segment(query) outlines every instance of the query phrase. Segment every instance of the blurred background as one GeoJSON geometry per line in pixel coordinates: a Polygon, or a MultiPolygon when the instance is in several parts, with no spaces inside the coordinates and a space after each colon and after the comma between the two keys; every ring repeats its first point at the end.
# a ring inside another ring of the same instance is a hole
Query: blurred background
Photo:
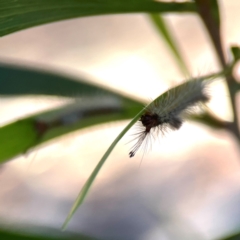
{"type": "MultiPolygon", "coordinates": [[[[235,138],[227,132],[213,129],[195,122],[186,122],[180,130],[161,136],[153,142],[151,150],[142,158],[142,151],[130,159],[127,154],[132,145],[131,141],[134,128],[123,138],[111,154],[96,180],[84,203],[73,217],[66,231],[77,233],[79,232],[100,239],[148,240],[189,239],[217,239],[240,228],[240,158],[239,145],[235,138]]],[[[165,43],[158,35],[154,26],[146,14],[125,14],[82,18],[54,23],[32,28],[5,36],[0,39],[0,62],[13,64],[58,72],[76,77],[89,76],[93,82],[145,101],[153,99],[170,87],[174,86],[186,78],[179,70],[165,43]]],[[[69,211],[81,188],[108,147],[129,121],[125,120],[103,124],[77,131],[52,140],[29,152],[1,166],[0,173],[0,223],[3,228],[26,229],[37,232],[41,229],[54,229],[54,232],[61,235],[60,229],[69,211]]],[[[193,76],[203,75],[219,70],[215,53],[202,23],[195,14],[169,14],[164,16],[173,32],[189,68],[193,76]]],[[[64,97],[29,96],[0,96],[0,126],[38,112],[67,104],[75,100],[64,97]]],[[[224,46],[239,44],[240,32],[238,28],[240,3],[236,0],[221,0],[220,5],[224,46]]],[[[232,114],[229,105],[229,95],[222,80],[211,85],[210,91],[212,98],[208,106],[221,119],[232,120],[232,114]]]]}

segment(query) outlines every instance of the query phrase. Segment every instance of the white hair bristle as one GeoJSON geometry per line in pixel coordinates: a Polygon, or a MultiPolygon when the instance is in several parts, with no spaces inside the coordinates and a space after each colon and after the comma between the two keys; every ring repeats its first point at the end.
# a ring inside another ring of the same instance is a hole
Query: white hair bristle
{"type": "Polygon", "coordinates": [[[140,121],[141,130],[137,134],[137,141],[131,150],[129,154],[132,158],[145,140],[145,146],[147,146],[147,138],[151,133],[151,131],[158,130],[163,133],[169,129],[176,130],[180,128],[183,122],[184,114],[192,110],[196,106],[202,103],[206,103],[210,98],[206,90],[207,86],[211,81],[199,78],[194,80],[188,81],[178,86],[167,91],[157,98],[151,103],[147,106],[144,113],[141,117],[139,121],[140,121]]]}

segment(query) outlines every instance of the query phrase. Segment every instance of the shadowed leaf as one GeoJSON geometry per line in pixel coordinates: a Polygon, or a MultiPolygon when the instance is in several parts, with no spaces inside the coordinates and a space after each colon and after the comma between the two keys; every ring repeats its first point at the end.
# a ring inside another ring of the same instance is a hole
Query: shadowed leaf
{"type": "Polygon", "coordinates": [[[9,65],[1,65],[0,68],[0,94],[5,95],[23,95],[30,94],[70,96],[80,96],[82,100],[69,105],[33,116],[22,119],[1,127],[0,130],[0,140],[1,144],[0,153],[0,162],[2,163],[12,158],[24,153],[34,147],[49,140],[73,131],[79,129],[106,122],[130,118],[142,108],[142,104],[135,100],[125,97],[120,94],[89,83],[87,78],[81,78],[76,81],[68,76],[62,76],[58,74],[49,72],[17,67],[9,65]]]}
{"type": "Polygon", "coordinates": [[[35,95],[55,95],[59,96],[68,97],[86,96],[98,94],[118,95],[121,96],[121,95],[117,93],[100,86],[94,85],[89,79],[89,77],[73,77],[66,74],[59,73],[42,69],[41,70],[32,68],[15,66],[16,65],[10,65],[0,64],[0,95],[28,95],[26,94],[35,95]]]}
{"type": "Polygon", "coordinates": [[[232,235],[230,235],[230,236],[218,239],[219,240],[239,240],[240,238],[240,233],[236,233],[232,235]]]}
{"type": "Polygon", "coordinates": [[[55,230],[45,229],[41,229],[41,232],[44,234],[35,234],[31,232],[31,233],[15,231],[11,229],[12,230],[0,230],[0,239],[3,240],[96,240],[98,239],[94,238],[84,235],[80,234],[75,234],[65,233],[67,234],[60,233],[55,230]]]}
{"type": "Polygon", "coordinates": [[[189,77],[190,77],[190,74],[188,70],[187,66],[184,61],[183,57],[182,57],[175,40],[171,33],[169,26],[167,26],[167,24],[164,20],[161,15],[157,14],[150,14],[150,17],[152,21],[156,27],[159,33],[163,38],[169,47],[173,54],[175,58],[177,63],[178,63],[179,67],[183,74],[189,77]]]}
{"type": "Polygon", "coordinates": [[[176,12],[195,12],[195,4],[187,1],[179,3],[175,2],[164,2],[149,0],[97,0],[99,1],[91,0],[20,0],[0,0],[0,37],[10,33],[38,25],[71,18],[106,14],[127,13],[142,13],[153,12],[157,13],[176,12]]]}
{"type": "Polygon", "coordinates": [[[95,98],[85,99],[85,100],[43,113],[11,123],[0,128],[0,140],[1,144],[0,153],[0,163],[3,163],[12,158],[24,153],[29,150],[47,141],[76,130],[88,127],[98,124],[113,121],[132,118],[131,117],[142,108],[142,104],[133,101],[118,97],[101,97],[96,96],[95,98]]]}

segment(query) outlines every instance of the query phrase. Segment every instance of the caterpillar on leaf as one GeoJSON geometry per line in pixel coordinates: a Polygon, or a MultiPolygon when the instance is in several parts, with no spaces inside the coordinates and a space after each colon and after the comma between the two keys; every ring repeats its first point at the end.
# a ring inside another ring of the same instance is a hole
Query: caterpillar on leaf
{"type": "Polygon", "coordinates": [[[195,107],[207,102],[210,98],[210,97],[206,90],[208,85],[211,81],[199,78],[184,83],[178,86],[167,91],[157,98],[151,103],[146,107],[145,111],[142,115],[139,120],[140,124],[140,131],[136,135],[136,142],[129,153],[129,157],[134,157],[136,153],[143,143],[148,144],[148,138],[153,132],[157,130],[163,133],[167,131],[168,129],[173,130],[177,130],[181,127],[184,120],[184,116],[192,111],[195,107]]]}

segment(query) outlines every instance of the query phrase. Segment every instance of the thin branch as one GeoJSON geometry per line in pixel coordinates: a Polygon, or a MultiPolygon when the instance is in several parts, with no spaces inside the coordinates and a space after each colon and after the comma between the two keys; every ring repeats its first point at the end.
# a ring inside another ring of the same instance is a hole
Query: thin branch
{"type": "MultiPolygon", "coordinates": [[[[195,0],[196,3],[198,8],[198,12],[210,36],[212,41],[219,60],[220,64],[223,69],[225,69],[227,65],[227,61],[225,56],[224,54],[222,41],[220,29],[220,20],[217,0],[195,0]]],[[[235,96],[236,94],[236,87],[235,89],[236,82],[232,74],[226,76],[226,81],[227,85],[230,95],[230,99],[232,107],[233,113],[233,123],[232,127],[227,130],[231,131],[240,141],[240,134],[238,124],[238,120],[239,122],[236,106],[235,96]]]]}

